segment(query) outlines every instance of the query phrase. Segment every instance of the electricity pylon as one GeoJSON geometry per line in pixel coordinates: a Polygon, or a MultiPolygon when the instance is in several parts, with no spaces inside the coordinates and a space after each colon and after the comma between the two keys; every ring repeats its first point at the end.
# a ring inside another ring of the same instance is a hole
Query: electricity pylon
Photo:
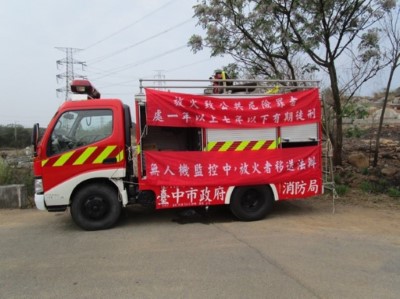
{"type": "Polygon", "coordinates": [[[65,86],[60,88],[56,89],[58,95],[63,92],[65,92],[65,101],[69,100],[70,87],[70,83],[76,78],[81,78],[85,79],[87,77],[82,75],[74,73],[74,65],[81,65],[82,69],[83,70],[86,63],[82,61],[75,60],[73,56],[75,53],[81,51],[81,49],[65,47],[55,47],[59,50],[65,52],[65,58],[56,61],[58,70],[60,66],[65,65],[65,72],[56,75],[57,81],[58,83],[60,79],[65,79],[65,86]]]}

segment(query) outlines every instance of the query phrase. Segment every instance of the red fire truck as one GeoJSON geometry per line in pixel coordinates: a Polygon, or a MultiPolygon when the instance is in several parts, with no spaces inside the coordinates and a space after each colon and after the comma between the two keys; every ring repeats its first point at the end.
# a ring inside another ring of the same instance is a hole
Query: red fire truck
{"type": "Polygon", "coordinates": [[[39,124],[34,125],[33,135],[34,145],[35,202],[38,209],[50,211],[64,211],[69,207],[73,219],[82,229],[93,230],[110,228],[116,223],[123,207],[133,204],[151,205],[158,209],[223,205],[228,205],[234,216],[243,221],[262,220],[270,211],[275,201],[309,197],[323,193],[321,139],[321,107],[317,82],[295,81],[280,82],[254,81],[239,82],[227,78],[224,82],[217,80],[209,87],[206,80],[167,80],[151,85],[152,81],[140,80],[140,93],[135,96],[136,125],[133,126],[129,106],[117,99],[100,99],[100,93],[86,80],[77,80],[72,83],[72,91],[88,96],[89,100],[66,101],[60,106],[43,135],[39,137],[39,124]],[[194,87],[202,89],[199,93],[192,92],[194,87]],[[241,92],[235,93],[236,85],[241,92]]]}

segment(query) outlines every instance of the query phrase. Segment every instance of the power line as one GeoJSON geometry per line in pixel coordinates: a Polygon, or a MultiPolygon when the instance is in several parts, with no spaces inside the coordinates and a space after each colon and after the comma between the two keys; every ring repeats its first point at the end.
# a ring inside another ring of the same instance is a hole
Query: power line
{"type": "MultiPolygon", "coordinates": [[[[104,75],[108,75],[110,71],[111,70],[106,70],[89,66],[87,70],[86,69],[87,73],[91,73],[94,76],[98,76],[93,78],[101,78],[103,74],[104,75]]],[[[132,78],[132,76],[122,75],[114,75],[113,78],[120,78],[121,80],[124,79],[128,78],[132,78]]],[[[139,78],[138,76],[137,78],[139,78]]]]}
{"type": "Polygon", "coordinates": [[[112,83],[108,82],[102,83],[106,85],[100,85],[99,88],[100,89],[113,87],[118,86],[125,87],[129,87],[138,85],[137,83],[133,83],[135,79],[136,80],[138,80],[141,78],[134,78],[134,77],[127,81],[112,83]]]}
{"type": "Polygon", "coordinates": [[[124,27],[111,34],[100,40],[86,47],[84,50],[86,50],[95,46],[109,39],[131,27],[142,21],[148,17],[163,9],[163,8],[178,0],[171,0],[160,7],[149,13],[150,14],[145,15],[141,18],[124,27]]]}
{"type": "Polygon", "coordinates": [[[121,53],[136,46],[140,45],[155,38],[167,33],[188,23],[194,19],[190,18],[180,23],[162,31],[154,35],[140,41],[116,51],[104,55],[96,58],[94,58],[88,61],[90,63],[97,63],[107,59],[111,57],[121,53]]]}
{"type": "Polygon", "coordinates": [[[110,76],[116,73],[118,73],[124,71],[128,69],[145,63],[159,58],[167,55],[180,50],[187,47],[187,45],[185,44],[173,49],[166,51],[162,53],[145,59],[138,62],[133,63],[126,65],[125,65],[109,70],[108,73],[102,76],[93,79],[99,79],[101,78],[110,76]]]}
{"type": "Polygon", "coordinates": [[[164,71],[167,73],[176,71],[182,69],[195,65],[208,61],[213,58],[211,57],[212,58],[203,59],[199,61],[192,63],[176,67],[176,68],[171,69],[164,71]]]}
{"type": "MultiPolygon", "coordinates": [[[[102,83],[106,85],[100,85],[99,88],[105,88],[115,86],[122,86],[126,87],[133,86],[137,86],[137,84],[132,86],[132,82],[135,78],[136,80],[140,79],[149,78],[149,80],[152,76],[150,73],[149,75],[145,75],[138,77],[132,77],[128,80],[118,82],[114,83],[106,83],[108,82],[102,83]],[[130,85],[125,85],[128,84],[130,85]]],[[[214,57],[210,57],[212,58],[203,59],[189,64],[182,65],[172,69],[168,69],[162,72],[168,73],[172,72],[199,64],[208,61],[214,57]]]]}

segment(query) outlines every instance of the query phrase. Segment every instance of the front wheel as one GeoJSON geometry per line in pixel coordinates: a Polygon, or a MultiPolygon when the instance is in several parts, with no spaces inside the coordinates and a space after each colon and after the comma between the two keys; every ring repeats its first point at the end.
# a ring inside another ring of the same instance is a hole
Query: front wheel
{"type": "Polygon", "coordinates": [[[71,207],[71,215],[75,223],[82,228],[86,230],[96,230],[107,229],[113,226],[118,219],[121,213],[121,204],[118,199],[118,193],[116,189],[106,185],[94,184],[85,187],[77,192],[73,199],[71,207]]]}
{"type": "Polygon", "coordinates": [[[233,192],[231,198],[230,208],[233,214],[239,219],[245,221],[253,221],[262,219],[271,211],[273,206],[274,200],[273,192],[269,186],[244,186],[242,187],[237,187],[233,192]]]}

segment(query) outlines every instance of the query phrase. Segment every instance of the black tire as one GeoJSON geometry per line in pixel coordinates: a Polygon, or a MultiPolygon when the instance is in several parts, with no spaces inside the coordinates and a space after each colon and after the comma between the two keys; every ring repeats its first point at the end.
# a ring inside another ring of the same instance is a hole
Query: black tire
{"type": "Polygon", "coordinates": [[[263,219],[271,211],[273,206],[274,200],[273,192],[269,186],[245,186],[241,187],[237,187],[233,192],[231,197],[230,208],[234,216],[243,221],[253,221],[263,219]]]}
{"type": "Polygon", "coordinates": [[[94,185],[89,185],[79,190],[73,198],[71,206],[71,215],[75,223],[80,227],[86,230],[99,230],[111,228],[117,221],[121,213],[121,204],[118,199],[118,193],[116,189],[108,185],[92,184],[94,185]]]}

